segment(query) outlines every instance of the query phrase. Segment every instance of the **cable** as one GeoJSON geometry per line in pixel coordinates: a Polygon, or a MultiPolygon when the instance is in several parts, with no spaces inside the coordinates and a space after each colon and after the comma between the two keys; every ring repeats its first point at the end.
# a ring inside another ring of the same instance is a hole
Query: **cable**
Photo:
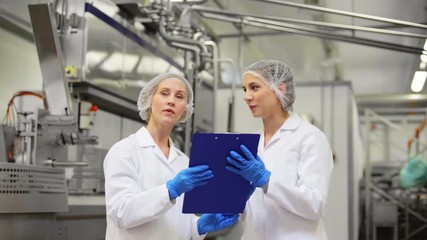
{"type": "Polygon", "coordinates": [[[45,109],[48,109],[48,104],[47,106],[46,98],[44,93],[41,94],[36,92],[28,91],[17,91],[12,97],[8,103],[6,111],[6,114],[2,121],[2,123],[11,126],[15,126],[16,121],[16,117],[15,116],[18,112],[18,110],[14,104],[14,100],[16,97],[27,96],[34,96],[39,98],[43,100],[43,104],[45,109]]]}

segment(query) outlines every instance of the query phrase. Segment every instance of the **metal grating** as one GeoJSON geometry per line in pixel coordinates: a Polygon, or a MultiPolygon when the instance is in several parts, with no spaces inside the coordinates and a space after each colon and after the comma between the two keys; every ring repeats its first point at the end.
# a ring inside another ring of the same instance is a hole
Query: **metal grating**
{"type": "Polygon", "coordinates": [[[7,163],[0,163],[0,213],[44,212],[57,212],[68,211],[67,190],[65,180],[65,173],[64,169],[56,169],[47,167],[27,165],[22,165],[7,163]]]}

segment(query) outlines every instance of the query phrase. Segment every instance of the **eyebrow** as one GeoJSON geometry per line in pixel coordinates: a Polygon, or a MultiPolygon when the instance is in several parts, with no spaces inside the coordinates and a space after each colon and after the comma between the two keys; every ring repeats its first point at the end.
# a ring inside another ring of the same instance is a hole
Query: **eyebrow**
{"type": "Polygon", "coordinates": [[[185,95],[186,95],[186,92],[182,90],[177,90],[177,93],[181,93],[185,95]]]}
{"type": "MultiPolygon", "coordinates": [[[[162,87],[157,90],[161,91],[166,90],[171,91],[171,88],[167,87],[162,87]]],[[[185,95],[186,91],[182,90],[177,90],[178,93],[184,93],[185,95]]]]}
{"type": "Polygon", "coordinates": [[[260,84],[256,82],[252,82],[248,84],[248,87],[250,87],[254,85],[258,85],[260,84]]]}

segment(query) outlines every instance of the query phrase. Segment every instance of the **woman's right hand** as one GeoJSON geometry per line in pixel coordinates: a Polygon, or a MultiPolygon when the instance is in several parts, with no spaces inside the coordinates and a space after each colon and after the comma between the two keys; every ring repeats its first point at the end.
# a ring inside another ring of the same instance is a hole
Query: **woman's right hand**
{"type": "Polygon", "coordinates": [[[173,179],[168,181],[166,185],[169,191],[170,196],[173,200],[183,193],[188,192],[192,190],[196,187],[201,186],[207,184],[208,180],[213,177],[213,172],[209,168],[209,166],[205,165],[200,165],[198,166],[190,167],[179,172],[173,179]]]}

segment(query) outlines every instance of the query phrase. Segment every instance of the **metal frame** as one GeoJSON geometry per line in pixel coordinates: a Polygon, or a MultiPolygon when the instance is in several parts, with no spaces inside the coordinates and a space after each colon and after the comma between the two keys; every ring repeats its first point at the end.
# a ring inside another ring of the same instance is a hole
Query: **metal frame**
{"type": "Polygon", "coordinates": [[[65,68],[64,59],[57,30],[52,4],[48,3],[43,4],[32,4],[28,5],[29,13],[33,29],[35,42],[37,46],[37,51],[43,77],[44,89],[51,114],[56,115],[71,115],[73,111],[73,107],[69,89],[65,75],[65,68]]]}

